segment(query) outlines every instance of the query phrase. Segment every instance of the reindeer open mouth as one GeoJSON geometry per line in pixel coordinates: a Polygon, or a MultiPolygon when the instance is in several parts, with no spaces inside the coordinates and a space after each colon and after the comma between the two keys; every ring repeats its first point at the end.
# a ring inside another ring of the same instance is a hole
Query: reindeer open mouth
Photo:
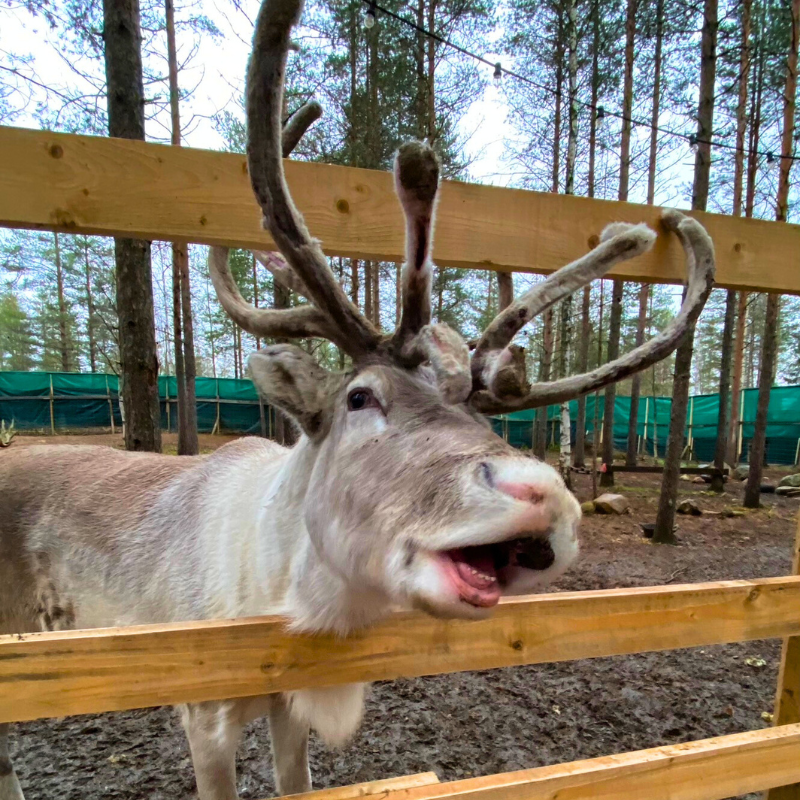
{"type": "Polygon", "coordinates": [[[438,552],[437,556],[449,579],[463,602],[478,607],[491,607],[497,604],[515,568],[543,571],[549,568],[555,562],[555,555],[548,538],[535,534],[490,544],[456,548],[438,552]]]}

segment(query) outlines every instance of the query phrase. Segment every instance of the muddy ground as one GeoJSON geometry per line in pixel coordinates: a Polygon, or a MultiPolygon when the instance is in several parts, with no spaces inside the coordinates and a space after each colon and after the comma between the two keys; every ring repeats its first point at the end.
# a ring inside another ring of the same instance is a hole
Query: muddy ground
{"type": "MultiPolygon", "coordinates": [[[[766,727],[762,713],[771,711],[778,670],[779,642],[770,641],[390,682],[374,685],[362,730],[349,746],[334,752],[312,740],[311,757],[315,787],[321,788],[431,770],[445,780],[514,770],[766,727]],[[764,667],[747,666],[748,656],[765,659],[764,667]]],[[[655,520],[658,480],[651,476],[618,475],[618,490],[630,497],[634,513],[623,517],[587,517],[582,528],[582,553],[579,563],[557,588],[573,590],[778,576],[789,573],[794,522],[800,501],[764,495],[766,508],[739,518],[679,518],[679,547],[657,547],[642,539],[638,523],[655,520]]],[[[91,800],[185,799],[193,797],[194,785],[187,744],[173,711],[167,708],[19,724],[12,735],[13,758],[28,799],[91,800]]],[[[238,753],[239,785],[242,798],[265,798],[274,794],[266,723],[251,724],[238,753]]],[[[681,482],[682,495],[691,495],[707,512],[740,505],[744,485],[733,482],[722,499],[704,495],[704,487],[681,482]]],[[[582,501],[590,496],[589,478],[578,476],[576,492],[582,501]]],[[[768,478],[777,479],[786,472],[768,471],[768,478]]],[[[218,437],[202,445],[212,449],[218,437]]]]}

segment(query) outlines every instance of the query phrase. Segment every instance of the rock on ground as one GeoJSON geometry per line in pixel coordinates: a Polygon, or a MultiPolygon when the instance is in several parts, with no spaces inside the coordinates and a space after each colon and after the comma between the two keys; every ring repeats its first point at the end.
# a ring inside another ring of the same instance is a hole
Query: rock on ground
{"type": "Polygon", "coordinates": [[[798,474],[788,475],[781,479],[778,487],[793,487],[797,488],[800,487],[800,473],[796,473],[798,474]]]}
{"type": "Polygon", "coordinates": [[[594,500],[594,507],[597,513],[604,514],[626,514],[630,509],[630,503],[623,495],[608,493],[601,495],[594,500]]]}

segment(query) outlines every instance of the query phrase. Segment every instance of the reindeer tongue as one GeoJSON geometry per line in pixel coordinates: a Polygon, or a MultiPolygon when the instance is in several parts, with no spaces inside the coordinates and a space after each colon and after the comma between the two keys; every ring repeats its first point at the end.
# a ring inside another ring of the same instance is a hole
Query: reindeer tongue
{"type": "Polygon", "coordinates": [[[451,550],[446,553],[452,565],[451,575],[462,599],[473,605],[486,607],[495,605],[499,600],[501,593],[501,588],[498,582],[493,554],[490,546],[478,546],[451,550]]]}

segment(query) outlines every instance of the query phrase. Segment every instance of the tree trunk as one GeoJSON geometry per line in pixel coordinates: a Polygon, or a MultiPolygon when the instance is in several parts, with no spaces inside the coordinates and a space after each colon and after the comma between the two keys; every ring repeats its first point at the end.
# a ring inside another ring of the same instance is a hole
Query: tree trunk
{"type": "MultiPolygon", "coordinates": [[[[627,443],[626,466],[636,466],[638,457],[638,410],[641,391],[641,372],[633,376],[631,387],[631,400],[627,443]]],[[[641,284],[639,295],[639,309],[635,344],[637,348],[644,343],[647,316],[649,289],[648,284],[641,284]]]]}
{"type": "Polygon", "coordinates": [[[351,300],[356,308],[360,308],[359,297],[359,259],[350,259],[351,273],[351,300]]]}
{"type": "Polygon", "coordinates": [[[373,274],[372,280],[373,298],[372,308],[373,312],[373,322],[379,331],[381,327],[380,314],[380,263],[376,261],[370,262],[373,274]]]}
{"type": "Polygon", "coordinates": [[[95,312],[92,285],[92,279],[90,262],[88,250],[88,240],[84,239],[85,280],[87,307],[87,336],[89,349],[90,367],[92,373],[97,372],[97,351],[94,322],[95,322],[95,312]]]}
{"type": "Polygon", "coordinates": [[[697,148],[695,163],[692,202],[692,209],[706,210],[709,188],[711,157],[711,140],[713,132],[713,116],[715,96],[716,57],[718,20],[718,0],[704,0],[704,18],[701,37],[701,64],[699,105],[698,109],[697,148]]]}
{"type": "MultiPolygon", "coordinates": [[[[184,430],[179,432],[178,455],[199,455],[199,444],[197,424],[196,381],[196,363],[194,341],[194,330],[192,306],[188,246],[184,245],[179,263],[181,272],[181,310],[183,322],[183,335],[185,387],[186,393],[186,412],[184,430]]],[[[239,364],[243,373],[243,364],[239,364]]]]}
{"type": "MultiPolygon", "coordinates": [[[[605,487],[614,486],[613,471],[607,468],[612,467],[614,458],[614,448],[613,431],[616,391],[616,386],[612,383],[606,388],[604,400],[603,439],[602,460],[607,469],[601,474],[600,485],[605,487]]],[[[607,350],[607,358],[609,362],[614,361],[619,355],[623,289],[623,281],[615,278],[613,285],[611,307],[609,318],[609,332],[607,350]]]]}
{"type": "MultiPolygon", "coordinates": [[[[288,447],[294,445],[297,439],[296,429],[287,416],[275,407],[275,424],[274,433],[275,439],[278,443],[288,447]]],[[[278,281],[274,279],[273,283],[274,289],[274,308],[278,309],[289,308],[291,304],[291,292],[278,281]]],[[[286,342],[286,339],[275,340],[281,342],[286,342]]],[[[358,264],[354,260],[352,264],[358,264]]]]}
{"type": "Polygon", "coordinates": [[[563,37],[563,27],[559,16],[555,55],[556,53],[556,100],[553,143],[553,157],[551,186],[554,193],[558,193],[559,187],[560,149],[562,108],[563,76],[563,54],[564,50],[563,37]]]}
{"type": "MultiPolygon", "coordinates": [[[[583,298],[581,322],[581,335],[578,356],[577,370],[580,375],[588,370],[588,359],[591,330],[590,315],[591,285],[586,285],[583,290],[583,298]]],[[[575,467],[581,468],[585,467],[586,408],[587,398],[583,394],[578,400],[576,427],[576,436],[573,463],[575,467]]]]}
{"type": "MultiPolygon", "coordinates": [[[[200,454],[197,427],[196,390],[196,365],[194,345],[188,246],[182,243],[174,243],[172,248],[174,283],[173,292],[176,360],[176,374],[178,381],[178,455],[195,455],[200,454]],[[178,349],[182,349],[182,359],[178,359],[178,349]],[[182,342],[178,339],[182,331],[182,342]]],[[[171,142],[173,146],[180,146],[181,140],[177,54],[173,0],[165,0],[165,6],[171,121],[171,142]]]]}
{"type": "Polygon", "coordinates": [[[728,446],[727,461],[732,466],[738,466],[739,452],[738,446],[743,369],[744,348],[748,293],[743,291],[738,294],[738,302],[733,362],[733,373],[731,397],[731,414],[728,433],[728,446]]]}
{"type": "Polygon", "coordinates": [[[657,130],[660,113],[660,104],[662,57],[664,0],[657,0],[656,17],[656,39],[654,61],[653,97],[652,102],[650,144],[648,174],[647,205],[653,205],[655,200],[655,190],[657,159],[657,148],[659,131],[657,130]]]}
{"type": "MultiPolygon", "coordinates": [[[[569,405],[569,401],[563,401],[560,408],[560,435],[559,458],[559,470],[567,488],[571,490],[571,423],[569,405]]],[[[571,317],[572,297],[570,294],[561,303],[561,344],[559,352],[559,379],[567,376],[569,369],[569,360],[571,336],[571,317]]]]}
{"type": "MultiPolygon", "coordinates": [[[[543,335],[543,347],[542,356],[539,366],[538,380],[540,383],[549,381],[553,350],[553,309],[549,308],[544,314],[543,335]]],[[[547,407],[536,408],[536,418],[535,455],[544,461],[546,457],[547,443],[547,407]]]]}
{"type": "Polygon", "coordinates": [[[569,100],[568,117],[569,123],[565,186],[565,194],[574,194],[575,165],[577,152],[578,124],[577,85],[577,17],[576,0],[570,0],[568,15],[568,82],[569,100]]]}
{"type": "Polygon", "coordinates": [[[595,162],[596,158],[597,108],[599,96],[600,76],[599,68],[600,28],[599,0],[593,0],[591,8],[593,33],[592,40],[591,101],[591,110],[589,140],[588,183],[587,192],[589,198],[595,197],[595,162]]]}
{"type": "MultiPolygon", "coordinates": [[[[187,408],[183,337],[181,307],[181,272],[180,267],[181,251],[181,245],[173,242],[172,249],[172,305],[174,356],[174,362],[177,392],[177,425],[179,448],[181,443],[181,433],[186,427],[187,408]]],[[[235,365],[235,374],[238,378],[238,365],[235,365]]],[[[236,330],[234,326],[234,344],[236,340],[236,330]]]]}
{"type": "MultiPolygon", "coordinates": [[[[750,67],[749,39],[750,35],[752,0],[742,0],[740,67],[738,81],[737,126],[733,196],[733,216],[741,216],[742,210],[745,158],[745,140],[747,125],[748,86],[750,67]]],[[[747,292],[739,292],[737,299],[737,311],[735,336],[733,350],[733,372],[726,458],[728,464],[735,467],[738,463],[738,436],[744,348],[744,339],[747,303],[747,292]]]]}
{"type": "MultiPolygon", "coordinates": [[[[592,469],[591,468],[592,481],[592,498],[597,498],[597,458],[599,447],[599,427],[600,423],[599,414],[599,390],[594,393],[593,426],[592,469]]],[[[597,364],[602,363],[603,331],[604,309],[604,292],[605,280],[600,280],[600,296],[598,322],[597,355],[597,364]]]]}
{"type": "Polygon", "coordinates": [[[373,272],[372,271],[372,262],[364,261],[364,314],[368,320],[373,321],[373,303],[374,295],[372,283],[373,272]]]}
{"type": "Polygon", "coordinates": [[[512,303],[514,298],[513,279],[513,273],[499,272],[499,270],[496,274],[498,282],[499,300],[499,304],[498,313],[506,308],[512,303]]]}
{"type": "Polygon", "coordinates": [[[58,318],[59,324],[59,349],[61,360],[61,368],[63,372],[70,372],[70,357],[67,327],[67,313],[64,286],[63,266],[61,256],[59,233],[53,232],[54,243],[57,284],[58,318]]]}
{"type": "Polygon", "coordinates": [[[681,459],[684,443],[684,434],[691,377],[691,363],[693,352],[694,324],[687,331],[676,352],[673,386],[673,398],[661,490],[653,542],[659,544],[676,544],[677,540],[673,531],[679,482],[681,459]]]}
{"type": "Polygon", "coordinates": [[[635,47],[636,19],[638,0],[627,0],[626,21],[625,31],[626,35],[624,80],[622,113],[623,117],[620,156],[619,200],[624,201],[628,200],[630,162],[630,142],[632,125],[631,121],[633,98],[634,54],[635,47]]]}
{"type": "Polygon", "coordinates": [[[395,266],[395,291],[396,295],[395,314],[395,328],[399,327],[401,318],[402,298],[402,264],[398,262],[395,266]]]}
{"type": "MultiPolygon", "coordinates": [[[[771,387],[774,377],[777,355],[780,295],[768,294],[762,346],[758,403],[753,437],[750,447],[749,471],[744,500],[745,507],[756,508],[760,505],[760,487],[765,457],[767,419],[771,387]]],[[[781,156],[775,215],[776,221],[785,223],[787,219],[795,124],[798,54],[800,34],[800,0],[792,0],[791,9],[792,19],[790,45],[787,60],[785,86],[783,94],[783,124],[781,140],[781,156]]]]}
{"type": "Polygon", "coordinates": [[[761,364],[759,374],[758,399],[753,438],[750,443],[749,462],[749,471],[745,489],[743,505],[748,508],[758,508],[760,504],[760,489],[765,458],[767,417],[772,384],[774,377],[777,352],[777,331],[780,302],[780,296],[775,294],[767,294],[765,323],[762,338],[761,364]]]}
{"type": "MultiPolygon", "coordinates": [[[[426,37],[427,51],[427,134],[428,142],[432,145],[437,141],[437,135],[435,105],[435,92],[436,40],[432,36],[426,37]]],[[[428,14],[427,29],[432,32],[436,32],[436,0],[428,0],[428,14]]]]}
{"type": "MultiPolygon", "coordinates": [[[[160,413],[158,389],[158,366],[155,331],[149,242],[139,240],[116,238],[115,253],[123,404],[125,409],[125,444],[127,449],[160,452],[161,446],[160,413]]],[[[104,0],[104,35],[109,127],[109,136],[144,140],[144,102],[142,77],[140,21],[138,0],[104,0]]]]}
{"type": "MultiPolygon", "coordinates": [[[[254,255],[251,255],[252,267],[253,297],[253,304],[255,308],[259,308],[259,290],[257,264],[258,263],[254,255]]],[[[261,341],[260,337],[256,336],[255,340],[256,350],[260,349],[261,345],[261,341]]],[[[342,282],[341,278],[342,268],[342,260],[340,256],[339,261],[340,283],[342,282]]]]}
{"type": "Polygon", "coordinates": [[[723,328],[720,367],[719,394],[719,410],[717,424],[717,436],[715,448],[714,464],[718,472],[713,474],[709,490],[721,494],[724,490],[724,479],[720,471],[725,468],[725,459],[727,451],[727,422],[729,418],[729,407],[731,403],[730,390],[731,368],[734,344],[734,331],[736,307],[736,291],[728,290],[726,296],[726,308],[723,328]]]}
{"type": "MultiPolygon", "coordinates": [[[[680,468],[691,378],[691,363],[693,352],[695,325],[690,325],[676,352],[672,409],[659,506],[653,542],[658,543],[674,543],[675,539],[673,530],[680,473],[680,468]]],[[[707,204],[710,168],[710,144],[703,144],[701,140],[710,141],[712,131],[713,119],[717,26],[717,0],[705,0],[704,21],[701,42],[701,60],[700,93],[698,112],[698,151],[695,162],[692,209],[705,210],[707,204]]]]}

